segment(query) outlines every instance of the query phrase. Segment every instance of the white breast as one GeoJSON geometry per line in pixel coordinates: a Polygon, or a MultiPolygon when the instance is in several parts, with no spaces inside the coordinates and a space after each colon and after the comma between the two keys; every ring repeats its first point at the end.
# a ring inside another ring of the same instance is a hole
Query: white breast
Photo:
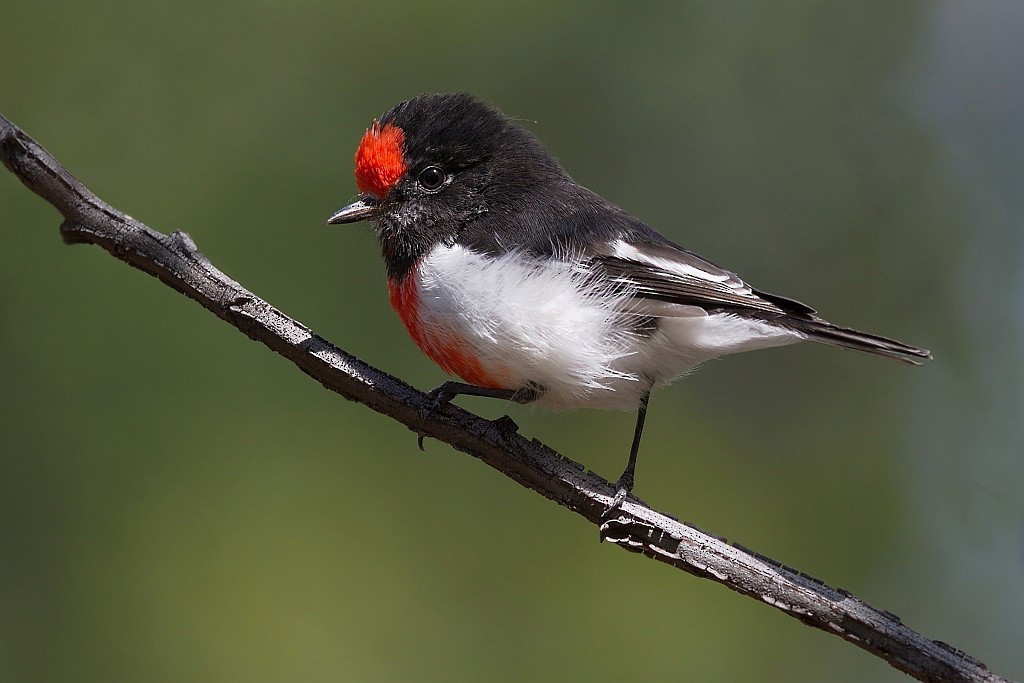
{"type": "Polygon", "coordinates": [[[763,323],[720,314],[708,315],[698,308],[673,305],[659,306],[657,328],[651,333],[634,332],[636,313],[631,311],[632,291],[626,283],[602,284],[591,278],[579,259],[566,258],[543,263],[515,252],[491,258],[457,245],[439,247],[426,256],[417,269],[419,322],[433,335],[453,335],[471,348],[487,373],[502,377],[511,389],[536,384],[545,390],[537,404],[547,408],[594,407],[632,409],[653,384],[670,382],[705,360],[726,353],[799,341],[794,334],[763,323]]]}

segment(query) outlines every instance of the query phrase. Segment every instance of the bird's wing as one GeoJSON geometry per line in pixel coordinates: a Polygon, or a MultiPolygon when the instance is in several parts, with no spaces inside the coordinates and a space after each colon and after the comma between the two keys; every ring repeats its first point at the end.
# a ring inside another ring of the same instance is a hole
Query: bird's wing
{"type": "Polygon", "coordinates": [[[721,268],[693,253],[670,243],[636,243],[618,239],[606,243],[591,256],[601,275],[631,288],[638,299],[664,303],[670,306],[655,306],[650,310],[671,316],[671,304],[697,308],[707,311],[727,310],[738,314],[746,314],[761,318],[794,317],[806,320],[814,319],[814,310],[799,302],[755,290],[733,273],[721,268]]]}
{"type": "Polygon", "coordinates": [[[818,317],[813,309],[799,302],[757,290],[744,283],[739,277],[668,241],[632,241],[617,239],[606,243],[592,254],[592,262],[600,276],[628,288],[636,294],[626,308],[626,313],[660,317],[688,317],[696,314],[720,312],[757,319],[796,333],[806,339],[892,358],[914,365],[932,357],[929,351],[888,338],[834,325],[818,317]]]}

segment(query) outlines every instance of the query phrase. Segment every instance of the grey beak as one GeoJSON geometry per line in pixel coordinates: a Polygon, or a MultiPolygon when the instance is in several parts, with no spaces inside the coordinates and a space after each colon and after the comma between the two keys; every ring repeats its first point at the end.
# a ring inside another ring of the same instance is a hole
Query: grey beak
{"type": "Polygon", "coordinates": [[[326,222],[329,224],[343,224],[356,222],[364,220],[370,216],[378,205],[378,200],[370,194],[362,194],[358,198],[348,205],[331,215],[326,222]]]}

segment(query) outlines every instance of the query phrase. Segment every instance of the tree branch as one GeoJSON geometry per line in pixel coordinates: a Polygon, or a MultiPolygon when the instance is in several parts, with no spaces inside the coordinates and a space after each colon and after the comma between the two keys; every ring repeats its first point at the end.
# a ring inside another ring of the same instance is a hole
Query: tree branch
{"type": "Polygon", "coordinates": [[[631,496],[614,519],[601,524],[601,515],[615,493],[612,484],[537,441],[520,437],[510,417],[489,421],[450,404],[425,421],[420,412],[430,401],[425,394],[343,351],[268,304],[217,269],[182,231],[165,236],[101,201],[38,144],[6,119],[0,116],[0,156],[8,169],[33,191],[55,207],[65,217],[60,229],[66,243],[95,243],[119,259],[155,277],[194,300],[225,321],[286,358],[330,390],[388,416],[416,432],[443,441],[600,526],[604,539],[764,602],[809,625],[844,638],[922,681],[1005,681],[974,658],[944,643],[930,640],[903,625],[895,615],[874,608],[845,591],[827,586],[823,582],[651,509],[631,496]]]}

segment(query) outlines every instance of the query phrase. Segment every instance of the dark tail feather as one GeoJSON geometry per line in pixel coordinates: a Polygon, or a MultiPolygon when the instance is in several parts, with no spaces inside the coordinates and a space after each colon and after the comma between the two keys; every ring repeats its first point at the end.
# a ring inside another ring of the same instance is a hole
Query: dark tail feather
{"type": "Polygon", "coordinates": [[[913,365],[921,365],[923,361],[933,359],[929,351],[883,337],[833,325],[821,320],[803,320],[790,318],[786,321],[788,326],[805,336],[808,340],[843,348],[855,350],[895,359],[913,365]]]}

